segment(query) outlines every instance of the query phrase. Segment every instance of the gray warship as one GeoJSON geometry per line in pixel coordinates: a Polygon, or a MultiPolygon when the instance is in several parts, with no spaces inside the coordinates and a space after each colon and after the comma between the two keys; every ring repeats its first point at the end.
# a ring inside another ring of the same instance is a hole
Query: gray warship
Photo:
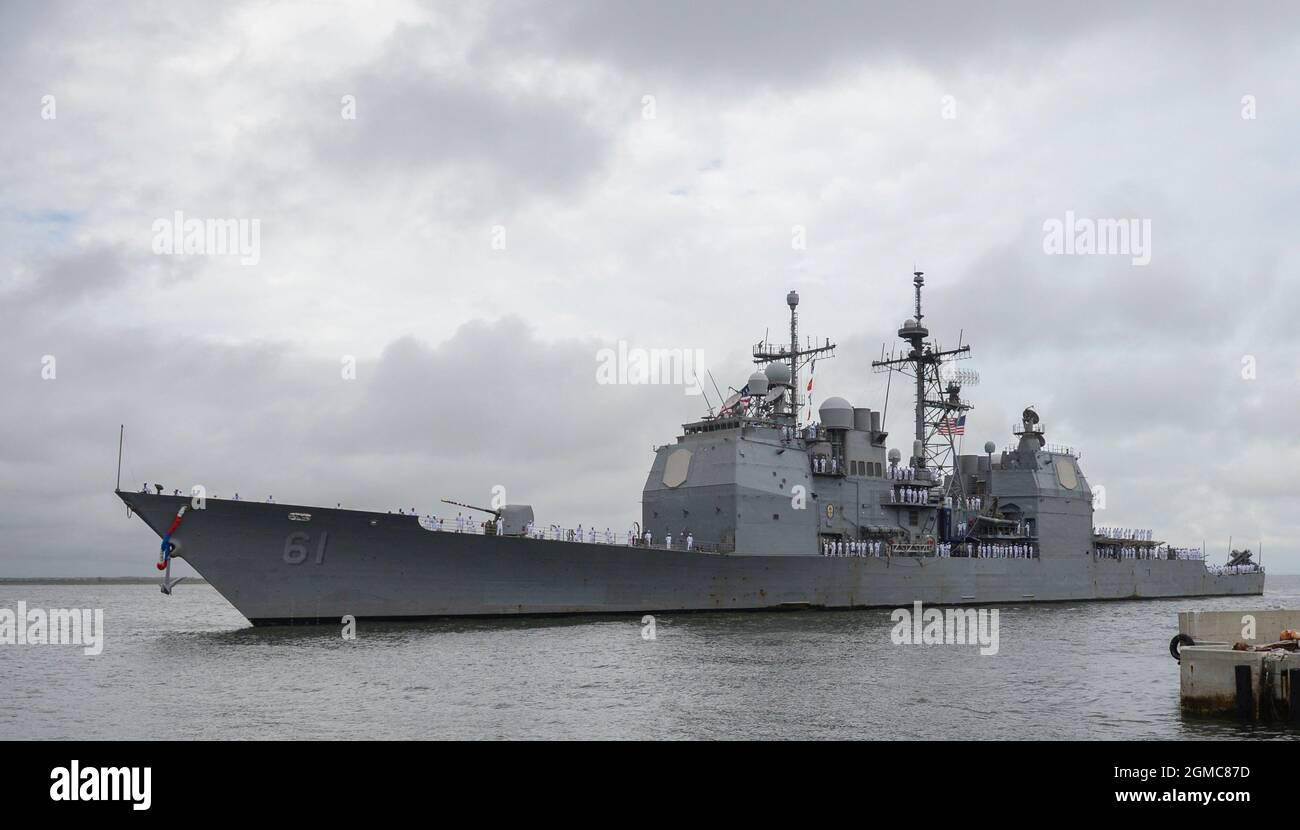
{"type": "Polygon", "coordinates": [[[1014,442],[1000,451],[989,441],[980,455],[960,452],[968,403],[962,392],[979,378],[956,366],[971,353],[968,344],[942,349],[922,322],[923,273],[914,273],[915,313],[896,331],[901,345],[872,362],[874,370],[907,380],[912,432],[905,452],[889,447],[883,412],[854,406],[841,397],[825,398],[813,419],[800,388],[800,371],[834,355],[835,345],[799,340],[797,292],[789,292],[790,343],[759,342],[751,350],[758,371],[707,416],[685,425],[673,443],[657,448],[643,491],[641,524],[624,539],[542,527],[527,504],[487,509],[488,521],[457,527],[415,515],[186,496],[114,491],[159,536],[163,591],[171,594],[170,560],[182,557],[254,625],[339,622],[346,614],[358,619],[908,606],[914,603],[953,605],[1263,594],[1264,572],[1249,556],[1213,567],[1197,551],[1172,547],[1149,532],[1095,528],[1093,493],[1073,449],[1048,443],[1045,426],[1032,407],[1011,430],[1014,442]]]}

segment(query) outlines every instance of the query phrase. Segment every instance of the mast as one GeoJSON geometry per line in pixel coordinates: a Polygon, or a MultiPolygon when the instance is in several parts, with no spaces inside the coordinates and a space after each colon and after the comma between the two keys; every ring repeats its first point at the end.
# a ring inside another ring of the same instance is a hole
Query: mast
{"type": "Polygon", "coordinates": [[[800,299],[796,290],[790,290],[786,297],[790,312],[790,343],[788,347],[764,340],[753,347],[753,361],[759,365],[775,362],[788,363],[790,371],[789,400],[789,415],[793,423],[798,424],[802,402],[800,394],[799,379],[800,368],[819,356],[832,356],[836,345],[827,339],[823,345],[818,346],[811,343],[805,348],[800,348],[798,337],[798,320],[797,307],[800,299]]]}
{"type": "Polygon", "coordinates": [[[122,450],[124,438],[124,424],[120,425],[119,442],[119,449],[117,467],[117,475],[115,488],[115,492],[120,491],[120,480],[122,456],[122,450]]]}
{"type": "MultiPolygon", "coordinates": [[[[913,348],[913,352],[917,357],[915,419],[915,446],[925,447],[925,412],[924,408],[925,390],[925,373],[921,370],[920,357],[923,346],[923,339],[929,332],[922,324],[921,289],[924,283],[923,272],[917,271],[914,274],[915,310],[915,326],[906,338],[913,348]]],[[[924,467],[924,457],[914,459],[914,464],[919,467],[924,467]]],[[[899,331],[900,338],[904,332],[899,331]]]]}
{"type": "Polygon", "coordinates": [[[798,317],[797,308],[799,300],[797,292],[792,289],[787,295],[787,303],[790,309],[791,318],[790,325],[791,340],[790,353],[791,382],[792,386],[792,411],[797,415],[801,409],[799,378],[799,368],[797,359],[798,353],[798,317]]]}
{"type": "Polygon", "coordinates": [[[973,385],[978,382],[978,375],[970,370],[944,371],[949,362],[969,357],[970,347],[965,344],[946,351],[933,342],[927,342],[930,332],[923,323],[922,289],[924,284],[924,272],[916,271],[913,275],[914,297],[914,317],[906,320],[898,330],[897,335],[906,345],[902,353],[871,362],[875,372],[897,372],[914,378],[914,444],[911,456],[911,466],[934,469],[938,473],[950,475],[954,472],[956,451],[952,426],[954,416],[959,416],[973,407],[960,397],[962,385],[973,385]]]}

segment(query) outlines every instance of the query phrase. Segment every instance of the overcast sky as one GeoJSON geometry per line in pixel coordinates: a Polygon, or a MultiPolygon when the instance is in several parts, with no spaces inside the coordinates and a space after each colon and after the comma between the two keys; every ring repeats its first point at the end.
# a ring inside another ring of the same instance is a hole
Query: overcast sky
{"type": "MultiPolygon", "coordinates": [[[[946,345],[963,333],[983,382],[972,390],[966,449],[1009,442],[1012,420],[1035,404],[1052,440],[1080,448],[1085,474],[1108,493],[1097,524],[1155,529],[1156,537],[1223,555],[1228,542],[1259,544],[1272,572],[1300,572],[1295,416],[1300,397],[1297,207],[1300,203],[1300,16],[1293,5],[974,4],[694,3],[4,3],[0,17],[0,576],[152,574],[158,540],[112,496],[119,424],[127,424],[123,486],[204,484],[210,494],[375,509],[435,510],[441,497],[486,503],[495,484],[536,509],[539,521],[626,528],[635,518],[654,445],[670,442],[705,405],[676,386],[597,384],[597,354],[605,347],[700,349],[720,386],[744,384],[752,342],[787,330],[786,290],[800,291],[802,331],[839,342],[838,356],[817,366],[815,391],[879,409],[886,389],[868,364],[911,310],[911,270],[927,271],[927,324],[946,345]],[[156,222],[185,218],[258,220],[256,264],[236,255],[157,254],[156,222]],[[1149,264],[1122,254],[1046,254],[1044,223],[1079,218],[1149,224],[1149,264]]],[[[904,399],[894,395],[887,428],[905,436],[904,399]]]]}

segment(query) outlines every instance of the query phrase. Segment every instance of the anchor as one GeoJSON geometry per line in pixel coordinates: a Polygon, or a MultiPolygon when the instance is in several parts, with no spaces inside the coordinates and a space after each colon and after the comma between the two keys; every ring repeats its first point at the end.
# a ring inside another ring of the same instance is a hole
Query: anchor
{"type": "Polygon", "coordinates": [[[161,579],[160,586],[161,592],[165,595],[171,595],[173,588],[186,578],[184,577],[179,577],[173,580],[170,575],[170,556],[167,561],[165,572],[161,579]]]}
{"type": "Polygon", "coordinates": [[[171,541],[172,534],[180,527],[188,506],[182,506],[178,511],[175,518],[166,533],[162,537],[159,560],[157,566],[159,570],[164,570],[160,585],[161,592],[165,595],[170,595],[173,587],[181,582],[184,576],[173,580],[170,575],[171,559],[177,545],[171,541]]]}

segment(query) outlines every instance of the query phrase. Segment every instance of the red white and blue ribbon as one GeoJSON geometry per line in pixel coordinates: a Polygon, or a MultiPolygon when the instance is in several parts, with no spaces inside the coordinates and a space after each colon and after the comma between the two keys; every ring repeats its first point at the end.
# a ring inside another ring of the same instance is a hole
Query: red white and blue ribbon
{"type": "Polygon", "coordinates": [[[184,505],[178,511],[171,525],[162,538],[159,560],[157,564],[157,570],[165,570],[171,557],[172,546],[170,540],[172,535],[179,527],[188,508],[188,505],[184,505]]]}

